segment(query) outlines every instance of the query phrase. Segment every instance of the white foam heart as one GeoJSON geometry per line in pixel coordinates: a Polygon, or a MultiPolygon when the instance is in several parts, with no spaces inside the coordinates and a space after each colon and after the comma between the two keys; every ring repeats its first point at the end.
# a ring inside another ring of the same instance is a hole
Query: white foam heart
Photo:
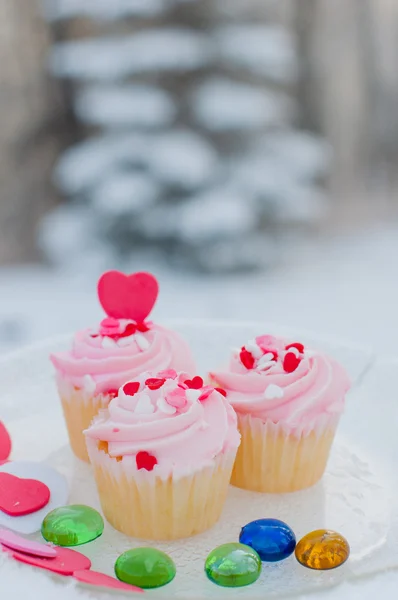
{"type": "Polygon", "coordinates": [[[136,404],[134,412],[138,414],[152,414],[155,410],[155,408],[151,401],[150,397],[149,396],[145,394],[141,394],[136,404]]]}
{"type": "Polygon", "coordinates": [[[284,395],[284,390],[280,387],[274,384],[270,384],[265,391],[264,394],[265,399],[269,400],[282,398],[284,395]]]}
{"type": "Polygon", "coordinates": [[[43,519],[52,510],[67,504],[69,492],[66,480],[59,472],[48,466],[43,463],[39,463],[26,461],[15,461],[0,465],[0,472],[5,472],[21,478],[30,479],[35,479],[45,484],[50,490],[50,500],[48,504],[40,510],[28,515],[13,517],[0,511],[0,526],[4,526],[13,531],[24,534],[31,534],[40,531],[43,519]]]}

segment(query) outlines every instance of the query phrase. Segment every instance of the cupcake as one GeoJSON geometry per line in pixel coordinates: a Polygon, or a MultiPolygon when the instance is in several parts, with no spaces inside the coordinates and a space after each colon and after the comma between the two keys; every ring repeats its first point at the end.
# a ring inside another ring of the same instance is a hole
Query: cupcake
{"type": "Polygon", "coordinates": [[[203,383],[199,376],[189,379],[186,375],[169,369],[153,375],[148,373],[120,387],[118,396],[111,401],[107,410],[102,410],[85,433],[88,451],[92,465],[104,515],[112,526],[123,533],[134,537],[156,540],[170,540],[191,536],[210,528],[219,519],[225,500],[240,438],[237,428],[236,414],[221,392],[203,383]]]}
{"type": "Polygon", "coordinates": [[[304,489],[316,483],[324,473],[337,426],[345,405],[345,396],[350,386],[349,379],[343,367],[334,360],[322,354],[305,348],[303,344],[264,335],[251,340],[240,349],[233,352],[228,369],[210,372],[210,383],[225,390],[227,398],[237,413],[238,425],[242,438],[230,483],[238,487],[259,492],[282,493],[304,489]]]}
{"type": "Polygon", "coordinates": [[[83,433],[99,410],[107,407],[109,401],[117,395],[119,387],[128,381],[149,370],[157,371],[171,368],[191,373],[195,373],[195,366],[189,347],[175,332],[147,320],[158,295],[158,283],[150,273],[138,273],[128,276],[115,271],[104,273],[98,284],[99,300],[107,315],[96,328],[80,331],[76,334],[70,351],[53,354],[51,360],[56,370],[56,379],[66,421],[70,442],[74,454],[80,459],[89,461],[83,433]]]}

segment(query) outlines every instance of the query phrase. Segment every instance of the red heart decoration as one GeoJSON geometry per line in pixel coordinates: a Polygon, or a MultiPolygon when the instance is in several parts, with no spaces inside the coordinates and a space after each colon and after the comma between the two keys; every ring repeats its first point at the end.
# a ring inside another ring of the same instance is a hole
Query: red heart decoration
{"type": "Polygon", "coordinates": [[[99,280],[98,285],[98,294],[99,300],[104,310],[108,316],[120,319],[131,319],[138,323],[142,323],[150,313],[157,299],[159,288],[158,283],[155,277],[149,273],[141,272],[130,275],[126,275],[117,271],[110,271],[103,274],[99,280]]]}
{"type": "Polygon", "coordinates": [[[199,376],[195,376],[192,380],[187,379],[184,382],[186,386],[191,389],[195,389],[199,390],[203,387],[204,383],[203,379],[199,376]]]}
{"type": "Polygon", "coordinates": [[[293,348],[297,349],[300,353],[304,353],[304,351],[305,349],[303,344],[301,343],[295,342],[286,346],[285,349],[288,350],[291,348],[293,348]]]}
{"type": "Polygon", "coordinates": [[[160,388],[164,385],[166,379],[162,378],[150,378],[145,381],[145,385],[147,385],[150,390],[156,390],[160,388]]]}
{"type": "Polygon", "coordinates": [[[33,513],[47,505],[50,499],[50,490],[45,484],[39,481],[31,479],[23,479],[8,473],[0,472],[0,510],[11,516],[21,516],[33,513]]]}
{"type": "Polygon", "coordinates": [[[152,471],[155,465],[158,464],[157,461],[156,457],[145,451],[141,451],[137,453],[136,457],[136,461],[137,469],[144,469],[148,471],[152,471]]]}
{"type": "Polygon", "coordinates": [[[242,349],[239,356],[242,363],[245,367],[245,368],[249,370],[253,369],[255,361],[253,355],[248,351],[244,348],[242,348],[242,349]]]}
{"type": "Polygon", "coordinates": [[[128,382],[123,386],[123,390],[126,395],[133,396],[138,392],[140,387],[140,383],[138,382],[128,382]]]}
{"type": "Polygon", "coordinates": [[[80,553],[70,549],[62,547],[57,547],[57,556],[53,558],[39,557],[8,549],[3,546],[3,550],[8,552],[13,558],[21,562],[57,573],[61,575],[73,575],[74,572],[83,570],[90,569],[91,565],[90,559],[84,555],[80,553]]]}
{"type": "Polygon", "coordinates": [[[132,592],[143,593],[144,590],[135,586],[125,583],[105,574],[90,570],[81,570],[73,572],[73,577],[80,582],[90,584],[96,586],[114,589],[118,589],[132,592]]]}
{"type": "Polygon", "coordinates": [[[289,352],[285,355],[283,365],[285,372],[290,373],[294,372],[297,368],[301,362],[301,358],[297,357],[296,356],[293,352],[289,352]]]}
{"type": "Polygon", "coordinates": [[[4,424],[0,420],[0,463],[3,461],[7,461],[11,452],[11,441],[10,436],[4,424]]]}
{"type": "Polygon", "coordinates": [[[217,387],[216,389],[215,387],[215,390],[225,397],[227,396],[227,393],[225,389],[217,387]]]}

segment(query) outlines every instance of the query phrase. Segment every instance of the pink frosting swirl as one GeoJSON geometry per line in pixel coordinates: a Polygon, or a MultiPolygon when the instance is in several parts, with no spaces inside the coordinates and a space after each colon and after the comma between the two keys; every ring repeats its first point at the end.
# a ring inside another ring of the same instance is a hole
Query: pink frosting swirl
{"type": "Polygon", "coordinates": [[[322,354],[307,350],[300,344],[294,343],[291,347],[288,341],[270,336],[260,336],[254,340],[250,340],[242,349],[233,353],[228,369],[210,372],[211,381],[226,390],[228,400],[238,413],[251,415],[264,421],[282,422],[291,428],[309,428],[325,415],[337,416],[344,410],[345,396],[350,387],[350,382],[347,374],[343,367],[333,359],[322,354]]]}
{"type": "MultiPolygon", "coordinates": [[[[61,381],[77,388],[85,389],[94,394],[106,393],[112,390],[117,391],[121,385],[146,371],[158,371],[171,368],[189,373],[195,373],[195,364],[190,350],[186,342],[176,333],[161,326],[150,323],[148,330],[135,331],[132,335],[123,337],[112,331],[112,327],[104,327],[105,320],[96,332],[86,329],[76,334],[70,351],[53,354],[51,360],[57,371],[58,377],[61,381]]],[[[121,321],[119,330],[123,332],[133,321],[121,321]]]]}
{"type": "Polygon", "coordinates": [[[134,457],[143,452],[148,453],[157,460],[153,469],[170,472],[186,468],[199,468],[211,462],[219,454],[238,447],[241,439],[237,429],[236,414],[223,395],[209,386],[203,386],[203,381],[199,378],[194,378],[201,382],[195,389],[188,388],[184,381],[190,384],[186,374],[178,374],[169,370],[157,375],[145,374],[120,388],[118,396],[111,401],[107,409],[100,412],[89,429],[85,431],[86,436],[104,442],[108,442],[108,454],[113,457],[134,457]]]}

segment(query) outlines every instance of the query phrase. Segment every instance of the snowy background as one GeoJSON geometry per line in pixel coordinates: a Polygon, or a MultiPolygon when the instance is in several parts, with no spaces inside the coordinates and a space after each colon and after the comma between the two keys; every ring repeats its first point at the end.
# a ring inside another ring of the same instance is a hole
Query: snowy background
{"type": "Polygon", "coordinates": [[[163,322],[171,318],[269,320],[376,346],[379,351],[395,352],[394,326],[398,292],[394,277],[398,240],[396,163],[398,155],[396,52],[398,10],[389,0],[369,1],[279,0],[126,0],[102,1],[52,0],[46,1],[0,0],[2,20],[0,83],[5,93],[0,96],[0,112],[3,116],[0,147],[0,352],[97,322],[101,315],[95,292],[97,278],[104,269],[152,270],[160,280],[161,292],[154,317],[163,322]]]}

